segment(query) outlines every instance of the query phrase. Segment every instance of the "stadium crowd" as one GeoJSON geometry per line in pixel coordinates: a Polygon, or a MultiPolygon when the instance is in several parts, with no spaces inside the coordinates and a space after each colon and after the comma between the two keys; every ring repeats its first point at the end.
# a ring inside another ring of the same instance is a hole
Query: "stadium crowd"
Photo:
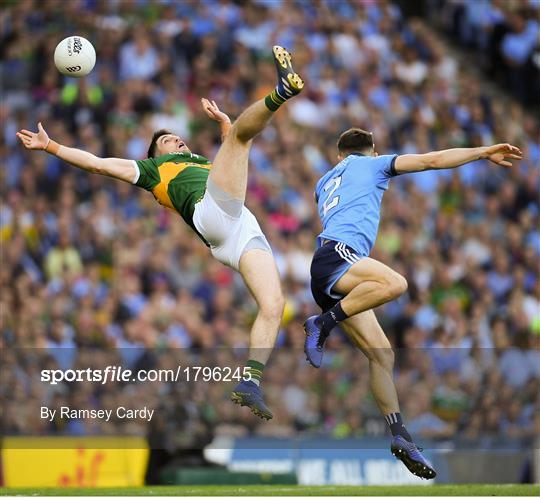
{"type": "Polygon", "coordinates": [[[525,105],[540,106],[540,0],[478,0],[473,2],[465,0],[450,1],[444,0],[430,0],[431,16],[451,37],[469,50],[488,78],[494,80],[509,90],[511,94],[525,105]]]}
{"type": "Polygon", "coordinates": [[[340,132],[353,125],[372,130],[379,153],[417,153],[446,148],[508,142],[521,147],[526,159],[509,171],[479,161],[454,171],[426,172],[394,179],[385,197],[379,236],[373,255],[407,277],[409,292],[376,312],[397,352],[396,380],[409,430],[424,437],[477,441],[487,436],[525,439],[540,434],[540,241],[538,193],[540,185],[540,124],[517,103],[487,92],[483,83],[452,56],[442,39],[420,19],[405,19],[396,5],[382,1],[197,1],[189,2],[20,0],[2,11],[1,65],[2,103],[0,239],[2,244],[0,315],[2,430],[3,434],[70,434],[147,433],[153,446],[172,448],[202,445],[217,433],[280,435],[311,433],[342,437],[383,434],[386,428],[368,392],[366,362],[338,330],[329,339],[324,369],[309,368],[302,351],[304,318],[318,311],[309,290],[309,265],[320,228],[312,193],[317,179],[336,162],[335,142],[340,132]],[[295,67],[308,84],[302,95],[285,105],[253,145],[248,202],[272,245],[288,301],[276,351],[265,371],[263,386],[275,418],[266,424],[226,400],[233,385],[224,382],[49,385],[38,381],[40,368],[97,368],[115,364],[130,368],[174,368],[178,365],[242,365],[246,358],[249,326],[255,306],[237,275],[210,257],[209,251],[175,214],[160,207],[149,193],[125,183],[81,172],[48,154],[24,151],[14,134],[19,128],[34,129],[40,120],[54,140],[105,157],[144,158],[152,131],[166,126],[184,137],[192,150],[213,159],[220,142],[219,129],[200,110],[200,96],[213,99],[232,117],[273,88],[275,74],[269,55],[272,44],[282,44],[294,53],[295,67]],[[38,417],[40,405],[88,408],[141,405],[159,408],[150,429],[144,422],[67,421],[51,423],[38,417]],[[78,80],[62,77],[53,66],[53,50],[60,39],[75,33],[88,37],[97,49],[97,67],[88,77],[78,80]]]}

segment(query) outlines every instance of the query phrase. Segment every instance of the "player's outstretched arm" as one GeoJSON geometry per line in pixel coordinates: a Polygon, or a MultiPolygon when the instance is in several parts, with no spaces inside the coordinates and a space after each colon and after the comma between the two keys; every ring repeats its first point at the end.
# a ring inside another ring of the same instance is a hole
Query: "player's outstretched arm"
{"type": "Polygon", "coordinates": [[[220,124],[221,133],[221,137],[222,141],[224,141],[231,128],[231,122],[229,116],[220,110],[214,100],[210,101],[206,98],[202,98],[201,101],[203,109],[208,116],[212,119],[216,121],[220,124]]]}
{"type": "Polygon", "coordinates": [[[523,156],[520,149],[510,144],[503,143],[485,147],[467,148],[457,148],[432,152],[424,154],[409,154],[398,156],[395,162],[395,169],[397,173],[406,173],[422,171],[432,169],[440,169],[455,168],[467,163],[481,159],[487,159],[496,164],[506,167],[512,167],[512,163],[510,159],[517,160],[521,160],[523,156]]]}
{"type": "Polygon", "coordinates": [[[134,161],[125,159],[115,158],[100,158],[88,152],[82,150],[61,145],[50,139],[42,125],[38,122],[38,131],[37,133],[22,129],[17,135],[26,149],[33,150],[44,150],[75,166],[90,172],[113,177],[127,182],[134,183],[136,176],[136,170],[134,161]]]}

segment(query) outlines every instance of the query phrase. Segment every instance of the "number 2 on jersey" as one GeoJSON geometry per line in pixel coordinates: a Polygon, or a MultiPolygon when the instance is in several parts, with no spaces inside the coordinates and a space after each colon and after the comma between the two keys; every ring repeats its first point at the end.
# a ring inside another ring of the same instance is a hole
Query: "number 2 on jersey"
{"type": "Polygon", "coordinates": [[[337,189],[340,185],[342,180],[342,176],[338,176],[330,181],[325,185],[323,189],[325,192],[331,189],[329,194],[323,204],[323,216],[326,216],[327,212],[338,205],[340,199],[339,195],[332,198],[332,196],[337,189]]]}

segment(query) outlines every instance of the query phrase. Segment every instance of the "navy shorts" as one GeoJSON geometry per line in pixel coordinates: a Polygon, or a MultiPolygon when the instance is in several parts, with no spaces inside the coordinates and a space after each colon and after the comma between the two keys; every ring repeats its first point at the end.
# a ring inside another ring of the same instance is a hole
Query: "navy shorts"
{"type": "Polygon", "coordinates": [[[354,263],[363,258],[355,252],[355,250],[343,243],[329,240],[316,251],[313,258],[311,266],[311,288],[314,299],[324,312],[328,310],[344,297],[332,291],[334,285],[348,270],[354,263]]]}

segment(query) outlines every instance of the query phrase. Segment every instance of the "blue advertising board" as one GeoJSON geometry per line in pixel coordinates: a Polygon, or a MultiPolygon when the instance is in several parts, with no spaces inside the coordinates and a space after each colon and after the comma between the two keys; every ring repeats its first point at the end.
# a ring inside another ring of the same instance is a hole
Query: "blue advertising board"
{"type": "MultiPolygon", "coordinates": [[[[241,472],[296,473],[299,485],[372,485],[395,484],[420,484],[431,485],[434,481],[423,480],[409,473],[402,463],[395,459],[390,452],[388,439],[380,438],[345,439],[300,438],[296,439],[237,438],[227,452],[226,463],[228,470],[241,472]]],[[[439,460],[434,451],[426,451],[425,456],[434,463],[439,460]]],[[[439,465],[439,472],[444,471],[439,465]]]]}

